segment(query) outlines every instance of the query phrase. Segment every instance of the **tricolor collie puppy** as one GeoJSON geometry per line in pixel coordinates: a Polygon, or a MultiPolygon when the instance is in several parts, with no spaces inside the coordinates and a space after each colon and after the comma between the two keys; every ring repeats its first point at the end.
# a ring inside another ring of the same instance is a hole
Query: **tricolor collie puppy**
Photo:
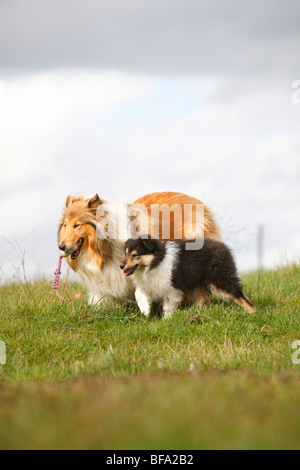
{"type": "MultiPolygon", "coordinates": [[[[124,253],[125,240],[133,236],[131,232],[124,235],[119,228],[119,222],[125,220],[125,224],[134,224],[137,219],[136,230],[140,233],[155,232],[158,238],[169,240],[176,238],[185,239],[194,223],[196,215],[195,209],[198,204],[204,206],[203,217],[200,224],[200,232],[199,237],[203,236],[207,238],[221,239],[218,227],[210,210],[198,200],[180,193],[164,192],[145,196],[137,200],[133,205],[121,204],[96,195],[92,197],[84,196],[68,196],[59,225],[58,234],[58,242],[60,253],[67,261],[70,266],[77,274],[80,282],[87,287],[89,294],[89,303],[96,303],[114,299],[134,300],[134,290],[132,279],[123,275],[119,267],[120,260],[124,253]],[[170,218],[170,232],[162,230],[162,217],[157,218],[156,226],[148,216],[153,205],[159,209],[163,215],[170,206],[174,211],[169,212],[170,218]],[[184,209],[185,205],[193,209],[184,215],[180,213],[180,208],[184,209]],[[132,214],[132,210],[142,213],[137,218],[132,214]],[[174,215],[179,208],[179,217],[174,215]]],[[[195,239],[199,233],[195,230],[195,239]]]]}
{"type": "Polygon", "coordinates": [[[158,240],[137,238],[127,240],[125,247],[125,255],[121,262],[120,266],[126,278],[132,276],[135,287],[135,295],[139,308],[144,315],[149,316],[152,302],[163,302],[163,317],[170,317],[186,296],[192,292],[197,305],[203,305],[208,302],[211,289],[223,297],[232,300],[243,307],[250,313],[254,312],[254,305],[244,294],[232,254],[224,243],[212,240],[205,240],[202,248],[197,250],[187,250],[185,242],[170,241],[165,243],[158,240]]]}

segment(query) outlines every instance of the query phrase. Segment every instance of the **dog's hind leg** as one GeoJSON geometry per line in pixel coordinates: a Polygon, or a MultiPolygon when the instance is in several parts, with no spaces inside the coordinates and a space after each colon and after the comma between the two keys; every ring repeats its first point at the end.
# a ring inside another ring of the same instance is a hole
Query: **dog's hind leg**
{"type": "Polygon", "coordinates": [[[193,297],[195,300],[195,306],[198,307],[198,306],[203,307],[209,303],[209,294],[207,290],[204,285],[198,285],[193,291],[193,297]]]}
{"type": "Polygon", "coordinates": [[[221,244],[216,249],[210,262],[206,275],[206,284],[208,288],[213,290],[220,296],[226,299],[230,299],[240,305],[249,313],[254,312],[254,305],[244,294],[240,278],[239,278],[233,257],[230,251],[226,246],[221,244]]]}

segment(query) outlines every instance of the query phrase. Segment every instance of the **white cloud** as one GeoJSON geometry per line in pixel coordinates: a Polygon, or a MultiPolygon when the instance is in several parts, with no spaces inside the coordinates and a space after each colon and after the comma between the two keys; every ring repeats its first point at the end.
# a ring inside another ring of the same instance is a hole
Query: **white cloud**
{"type": "Polygon", "coordinates": [[[82,126],[87,120],[92,119],[95,115],[99,116],[124,100],[137,99],[150,87],[153,80],[138,76],[129,77],[112,72],[103,73],[74,71],[76,72],[45,73],[26,78],[13,80],[6,83],[6,93],[2,105],[2,115],[0,149],[1,158],[3,162],[0,178],[0,186],[2,190],[11,188],[11,185],[16,186],[27,180],[43,176],[55,175],[57,169],[54,164],[54,157],[63,146],[65,141],[77,126],[82,126]]]}

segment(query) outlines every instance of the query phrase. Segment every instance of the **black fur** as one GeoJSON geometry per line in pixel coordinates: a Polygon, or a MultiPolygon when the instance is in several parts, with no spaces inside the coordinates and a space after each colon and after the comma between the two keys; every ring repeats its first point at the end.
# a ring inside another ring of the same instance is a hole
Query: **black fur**
{"type": "Polygon", "coordinates": [[[236,299],[242,298],[251,306],[253,306],[252,302],[244,295],[240,279],[238,275],[236,265],[230,249],[222,242],[206,239],[201,250],[185,250],[185,242],[177,242],[180,247],[180,261],[173,271],[172,278],[172,283],[174,287],[179,289],[187,294],[189,290],[202,285],[208,293],[211,285],[236,299]]]}

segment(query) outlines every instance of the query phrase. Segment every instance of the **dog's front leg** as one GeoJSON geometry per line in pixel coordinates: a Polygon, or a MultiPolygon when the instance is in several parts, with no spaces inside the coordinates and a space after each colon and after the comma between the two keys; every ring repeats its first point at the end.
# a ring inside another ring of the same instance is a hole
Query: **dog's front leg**
{"type": "Polygon", "coordinates": [[[145,292],[142,290],[138,288],[137,288],[135,292],[135,297],[139,308],[142,313],[147,317],[149,316],[151,308],[151,305],[147,296],[145,292]]]}
{"type": "Polygon", "coordinates": [[[184,296],[182,292],[179,290],[175,289],[166,296],[166,297],[163,304],[163,310],[164,318],[170,318],[179,305],[182,301],[184,296]]]}
{"type": "Polygon", "coordinates": [[[179,304],[179,302],[176,302],[172,300],[166,299],[164,303],[163,304],[163,317],[166,318],[170,318],[174,312],[177,308],[179,304]]]}

